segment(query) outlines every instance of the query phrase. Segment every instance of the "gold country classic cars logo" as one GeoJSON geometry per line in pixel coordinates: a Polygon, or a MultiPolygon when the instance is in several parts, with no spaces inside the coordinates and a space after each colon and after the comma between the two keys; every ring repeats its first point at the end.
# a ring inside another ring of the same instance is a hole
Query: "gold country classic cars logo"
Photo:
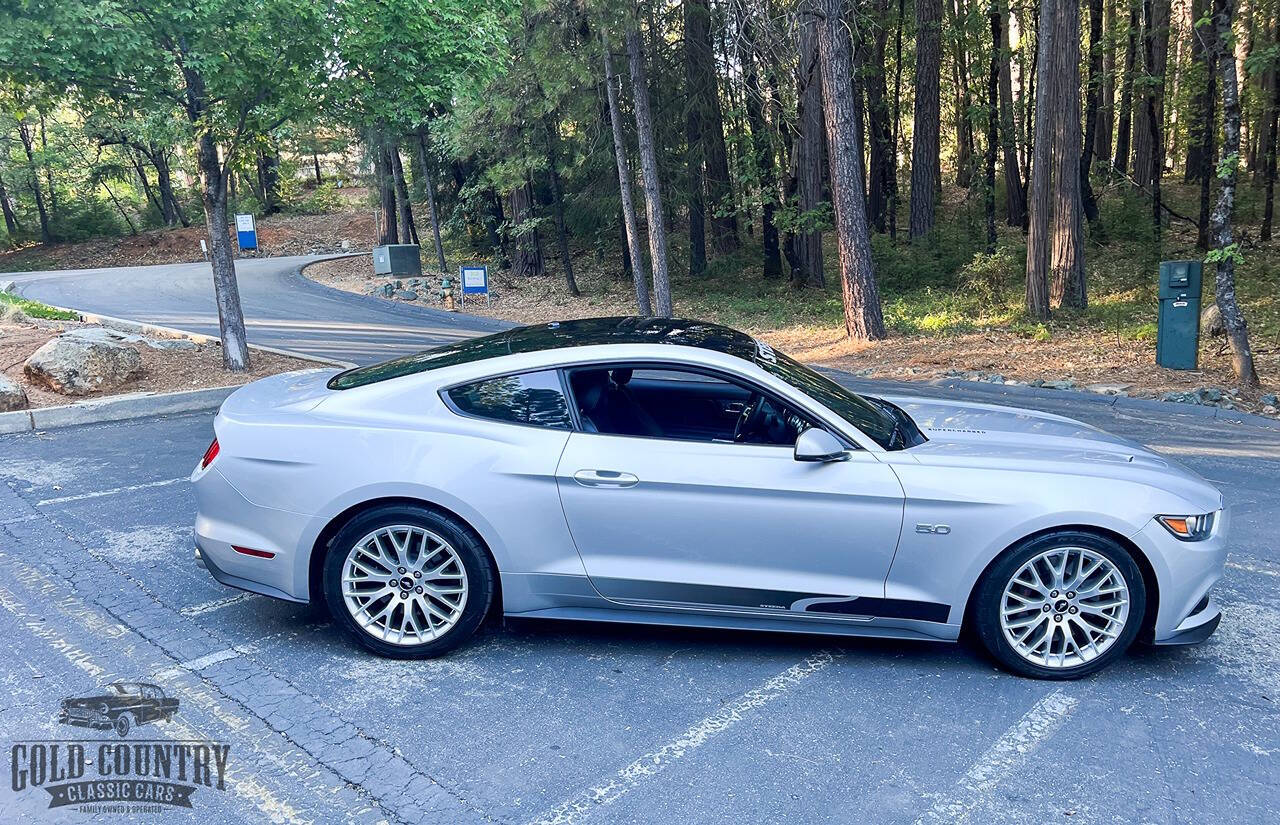
{"type": "Polygon", "coordinates": [[[118,681],[108,684],[91,695],[63,698],[57,719],[60,724],[113,734],[115,738],[17,741],[10,746],[11,790],[18,794],[41,788],[50,794],[49,809],[72,806],[85,813],[117,813],[136,814],[161,812],[165,806],[191,808],[193,795],[200,787],[224,791],[229,744],[202,740],[126,739],[144,726],[171,721],[178,712],[179,699],[165,695],[161,688],[151,683],[118,681]]]}

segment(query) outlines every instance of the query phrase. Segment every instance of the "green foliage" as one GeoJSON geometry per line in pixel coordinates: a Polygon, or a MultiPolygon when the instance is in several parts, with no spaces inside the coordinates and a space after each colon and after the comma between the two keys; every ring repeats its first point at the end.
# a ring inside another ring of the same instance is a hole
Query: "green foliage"
{"type": "Polygon", "coordinates": [[[308,191],[297,199],[287,199],[289,203],[288,211],[295,214],[327,214],[340,211],[343,207],[345,202],[335,183],[327,182],[308,191]]]}
{"type": "Polygon", "coordinates": [[[79,316],[77,314],[55,308],[34,300],[26,299],[10,293],[0,293],[0,305],[14,307],[27,317],[56,320],[78,320],[79,316]]]}

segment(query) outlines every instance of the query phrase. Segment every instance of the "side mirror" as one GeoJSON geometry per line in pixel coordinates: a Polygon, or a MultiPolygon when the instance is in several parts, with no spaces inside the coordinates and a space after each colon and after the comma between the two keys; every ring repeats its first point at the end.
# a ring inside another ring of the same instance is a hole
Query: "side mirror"
{"type": "Polygon", "coordinates": [[[794,457],[795,461],[816,462],[832,462],[849,460],[850,455],[843,445],[834,435],[822,429],[811,427],[800,434],[796,441],[794,449],[794,457]]]}

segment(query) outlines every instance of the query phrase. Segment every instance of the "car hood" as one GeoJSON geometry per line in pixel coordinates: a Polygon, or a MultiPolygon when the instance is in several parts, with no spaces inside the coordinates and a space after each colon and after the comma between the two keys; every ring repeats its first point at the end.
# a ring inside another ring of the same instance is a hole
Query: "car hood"
{"type": "Polygon", "coordinates": [[[1155,453],[1141,445],[1079,421],[1054,414],[1013,407],[912,397],[893,397],[888,399],[908,412],[929,440],[906,451],[919,462],[1006,469],[1022,469],[1129,479],[1165,490],[1209,511],[1221,507],[1222,495],[1200,476],[1175,461],[1155,453]]]}
{"type": "Polygon", "coordinates": [[[313,408],[322,400],[333,392],[327,388],[327,381],[341,370],[331,368],[321,368],[279,374],[250,383],[236,390],[224,402],[220,411],[224,416],[232,418],[246,418],[277,413],[282,411],[305,412],[313,408]]]}

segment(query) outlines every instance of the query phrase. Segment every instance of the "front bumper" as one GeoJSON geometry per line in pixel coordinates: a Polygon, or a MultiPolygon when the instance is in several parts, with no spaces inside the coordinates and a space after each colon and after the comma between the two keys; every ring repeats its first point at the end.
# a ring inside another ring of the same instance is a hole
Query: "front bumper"
{"type": "Polygon", "coordinates": [[[1230,519],[1227,510],[1223,510],[1210,538],[1199,542],[1186,542],[1176,539],[1154,518],[1133,538],[1142,548],[1156,574],[1158,585],[1158,609],[1149,641],[1158,645],[1192,644],[1204,641],[1214,632],[1221,620],[1222,610],[1209,595],[1209,591],[1223,573],[1227,556],[1227,540],[1230,519]]]}
{"type": "Polygon", "coordinates": [[[80,727],[84,727],[101,730],[112,729],[113,723],[109,718],[102,716],[96,716],[88,718],[69,714],[64,710],[59,713],[58,723],[80,727]]]}

